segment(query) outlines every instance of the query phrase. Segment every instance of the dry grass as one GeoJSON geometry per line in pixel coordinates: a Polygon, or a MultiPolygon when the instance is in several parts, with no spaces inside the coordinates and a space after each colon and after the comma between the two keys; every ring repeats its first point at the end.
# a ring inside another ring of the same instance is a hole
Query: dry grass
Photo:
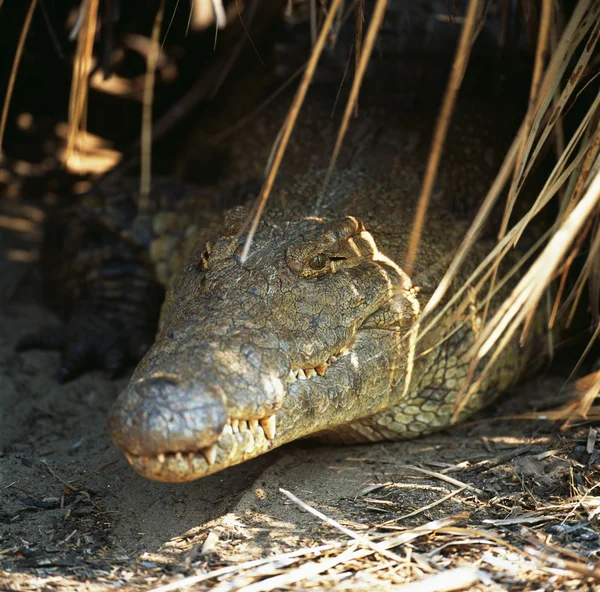
{"type": "MultiPolygon", "coordinates": [[[[498,174],[446,274],[423,313],[420,338],[438,324],[451,306],[470,306],[469,289],[489,295],[481,299],[484,316],[491,297],[508,279],[499,274],[500,264],[540,213],[558,200],[558,215],[553,225],[521,262],[528,268],[498,310],[488,317],[470,353],[472,377],[479,366],[488,367],[519,331],[525,340],[534,312],[541,306],[548,306],[549,327],[568,326],[586,288],[591,293],[591,344],[600,334],[598,304],[600,296],[600,95],[589,104],[571,138],[565,138],[561,123],[586,85],[594,79],[600,27],[600,2],[580,0],[563,28],[555,1],[542,0],[528,110],[498,174]],[[448,298],[447,292],[456,274],[482,232],[503,191],[506,195],[504,218],[496,246],[461,289],[448,298]],[[511,222],[515,202],[548,142],[555,142],[558,159],[535,202],[523,218],[511,222]],[[576,258],[585,261],[571,282],[565,281],[576,258]],[[549,291],[556,279],[559,283],[556,292],[549,291]]],[[[573,485],[573,497],[502,519],[489,519],[474,528],[466,512],[413,527],[400,526],[405,519],[418,517],[452,499],[467,495],[474,496],[472,515],[486,509],[487,502],[480,499],[481,489],[446,474],[419,467],[406,467],[454,488],[440,492],[439,499],[357,532],[284,490],[281,494],[343,535],[332,542],[202,572],[155,587],[154,592],[190,589],[268,591],[293,587],[303,589],[345,588],[347,581],[363,588],[427,592],[472,589],[513,589],[514,581],[552,581],[553,590],[600,589],[600,568],[582,556],[547,541],[541,528],[548,523],[565,523],[574,516],[597,524],[600,508],[597,484],[584,487],[573,485]],[[459,548],[469,550],[459,555],[444,551],[459,548]],[[519,531],[503,530],[509,526],[521,526],[519,531]]],[[[418,245],[456,96],[469,58],[469,51],[486,14],[481,0],[470,0],[464,19],[463,30],[437,124],[406,261],[409,270],[418,254],[418,245]]],[[[320,30],[315,32],[314,47],[280,137],[251,222],[243,257],[247,254],[321,54],[343,4],[341,0],[332,0],[320,30]]],[[[69,149],[74,148],[79,131],[84,129],[88,81],[97,22],[98,0],[82,3],[71,96],[69,149]]],[[[358,32],[355,76],[330,165],[331,173],[359,94],[361,83],[388,1],[378,0],[365,36],[358,32]]],[[[600,393],[600,371],[578,381],[566,392],[571,398],[561,410],[519,416],[574,421],[584,418],[600,420],[600,412],[591,406],[600,393]]],[[[150,166],[150,129],[153,77],[149,75],[145,86],[142,170],[142,195],[147,191],[150,166]]],[[[362,497],[370,505],[386,512],[385,485],[371,487],[362,497]]],[[[152,37],[152,47],[158,49],[163,7],[162,2],[152,37]]],[[[15,62],[14,74],[35,5],[32,1],[15,62]]],[[[596,431],[590,430],[586,448],[590,456],[596,448],[596,431]]],[[[158,59],[158,50],[148,56],[148,71],[153,73],[158,59]]],[[[95,578],[101,586],[116,585],[118,577],[95,578]]],[[[5,124],[8,100],[3,111],[0,139],[5,124]]],[[[458,410],[467,402],[468,384],[458,410]]],[[[134,582],[136,588],[148,586],[147,582],[134,582]]]]}

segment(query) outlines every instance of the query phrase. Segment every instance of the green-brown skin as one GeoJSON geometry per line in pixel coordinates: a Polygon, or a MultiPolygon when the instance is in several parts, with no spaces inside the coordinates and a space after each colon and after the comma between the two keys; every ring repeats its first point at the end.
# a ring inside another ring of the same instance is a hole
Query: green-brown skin
{"type": "MultiPolygon", "coordinates": [[[[338,83],[314,91],[303,111],[278,180],[245,262],[241,262],[250,202],[225,211],[213,204],[261,176],[286,109],[266,110],[230,141],[228,175],[216,184],[199,189],[187,188],[177,200],[159,187],[150,213],[139,214],[88,196],[79,209],[78,236],[89,237],[86,220],[105,220],[102,231],[110,237],[108,253],[85,244],[74,264],[62,251],[57,268],[79,288],[75,312],[68,321],[60,377],[73,377],[89,362],[113,370],[126,357],[134,359],[145,341],[130,333],[129,326],[151,328],[158,300],[147,297],[149,284],[167,289],[156,340],[111,410],[108,429],[137,472],[152,479],[174,482],[190,481],[236,464],[298,438],[315,435],[331,442],[367,442],[414,437],[450,425],[457,396],[466,382],[470,361],[466,356],[481,321],[483,294],[470,293],[467,308],[449,310],[443,321],[421,339],[419,318],[469,224],[449,211],[478,203],[492,180],[512,131],[506,111],[498,118],[499,105],[507,105],[500,92],[490,87],[499,104],[466,97],[459,106],[442,164],[414,270],[410,277],[401,269],[430,144],[430,135],[448,69],[436,59],[425,63],[410,62],[409,72],[374,76],[371,81],[398,80],[396,90],[381,92],[367,84],[361,96],[359,117],[354,119],[325,194],[318,200],[337,124],[329,118],[338,83]]],[[[459,419],[490,403],[498,393],[515,383],[541,349],[535,338],[541,333],[542,319],[536,318],[529,329],[529,339],[522,347],[515,339],[498,357],[461,412],[459,419]]],[[[449,292],[458,289],[491,248],[484,240],[475,246],[449,292]]],[[[507,286],[491,303],[490,313],[511,286],[507,286]]],[[[46,338],[29,340],[27,347],[48,343],[46,338]]]]}
{"type": "MultiPolygon", "coordinates": [[[[129,385],[112,408],[109,421],[111,435],[137,472],[152,479],[175,482],[193,480],[256,456],[295,439],[317,434],[332,442],[367,442],[414,437],[450,425],[456,396],[466,380],[469,362],[464,356],[482,312],[464,312],[456,323],[442,325],[417,343],[419,315],[466,228],[440,209],[431,212],[421,245],[418,266],[410,279],[397,264],[404,254],[413,213],[409,186],[400,182],[395,186],[351,170],[340,170],[332,180],[320,210],[310,217],[304,211],[320,188],[322,172],[297,179],[279,189],[261,223],[245,264],[240,257],[246,235],[237,233],[248,212],[235,209],[224,223],[227,232],[206,246],[197,245],[169,291],[156,341],[137,368],[129,385]],[[461,328],[430,352],[430,348],[460,324],[461,328]],[[309,372],[307,380],[293,376],[298,369],[309,372]]],[[[461,414],[461,418],[492,401],[494,396],[516,381],[536,351],[530,346],[521,347],[514,341],[498,358],[461,414]]],[[[487,245],[481,245],[454,284],[460,286],[487,245]]],[[[471,311],[479,304],[473,293],[471,311]]]]}

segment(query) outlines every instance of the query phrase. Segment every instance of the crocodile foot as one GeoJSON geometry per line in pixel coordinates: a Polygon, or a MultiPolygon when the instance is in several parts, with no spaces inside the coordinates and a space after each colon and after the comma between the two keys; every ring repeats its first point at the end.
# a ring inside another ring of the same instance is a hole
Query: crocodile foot
{"type": "Polygon", "coordinates": [[[128,366],[138,362],[153,341],[153,331],[141,332],[136,335],[126,335],[124,330],[112,322],[95,313],[86,311],[74,314],[65,325],[40,333],[26,335],[17,343],[15,349],[20,352],[35,349],[61,351],[61,360],[57,375],[59,383],[65,383],[90,370],[99,369],[105,370],[111,379],[119,376],[128,366]]]}

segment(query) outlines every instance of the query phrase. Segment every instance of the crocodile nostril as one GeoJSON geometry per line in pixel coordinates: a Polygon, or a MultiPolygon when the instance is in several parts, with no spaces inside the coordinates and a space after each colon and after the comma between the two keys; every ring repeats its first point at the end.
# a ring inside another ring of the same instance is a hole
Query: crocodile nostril
{"type": "Polygon", "coordinates": [[[174,390],[182,388],[182,384],[175,376],[162,375],[158,375],[139,380],[134,385],[136,392],[141,396],[160,396],[174,391],[174,390]]]}

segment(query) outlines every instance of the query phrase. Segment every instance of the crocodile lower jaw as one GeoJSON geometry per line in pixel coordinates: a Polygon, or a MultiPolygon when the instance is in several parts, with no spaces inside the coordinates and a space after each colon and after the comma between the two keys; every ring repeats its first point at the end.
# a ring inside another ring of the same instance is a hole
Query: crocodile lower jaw
{"type": "MultiPolygon", "coordinates": [[[[125,456],[136,472],[150,479],[166,482],[187,482],[206,476],[260,455],[283,443],[274,441],[277,431],[276,413],[259,419],[242,420],[229,418],[222,431],[215,442],[208,447],[192,451],[172,451],[149,455],[140,455],[125,451],[125,456]]],[[[324,377],[329,367],[348,351],[350,347],[345,347],[317,366],[297,368],[292,367],[287,378],[288,385],[298,381],[311,381],[324,377]]]]}
{"type": "Polygon", "coordinates": [[[229,419],[217,441],[210,446],[196,451],[182,451],[163,453],[151,456],[137,455],[127,452],[125,454],[129,462],[136,471],[147,478],[168,482],[183,482],[197,479],[259,455],[272,448],[276,432],[276,416],[272,415],[261,419],[245,420],[229,419]]]}

